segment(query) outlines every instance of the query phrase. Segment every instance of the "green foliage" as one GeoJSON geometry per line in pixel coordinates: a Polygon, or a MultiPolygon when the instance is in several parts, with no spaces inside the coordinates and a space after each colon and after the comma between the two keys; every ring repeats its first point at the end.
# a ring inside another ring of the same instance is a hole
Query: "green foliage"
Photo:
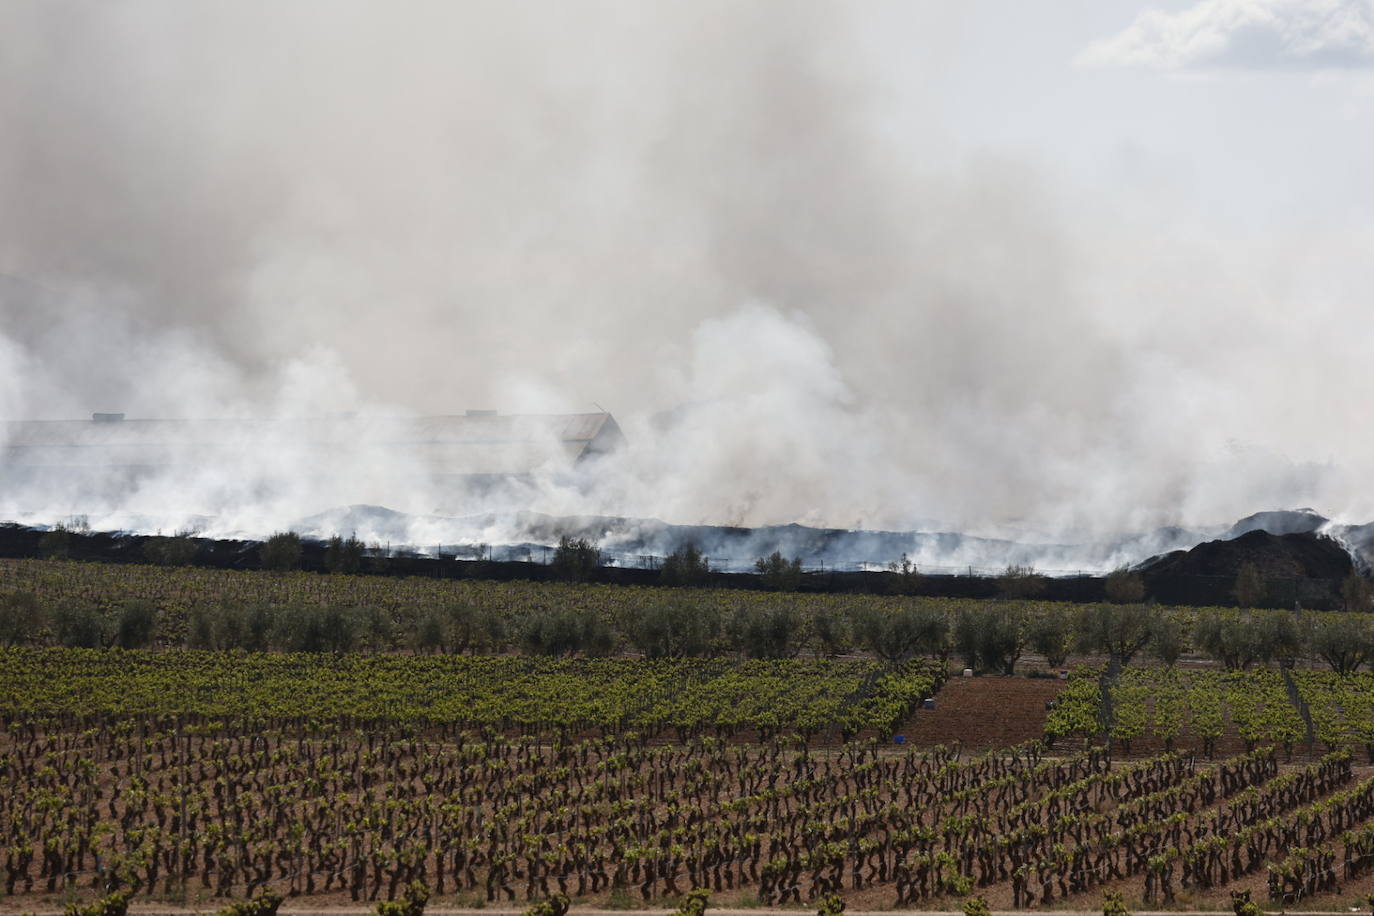
{"type": "Polygon", "coordinates": [[[381,654],[340,658],[305,654],[174,651],[157,652],[14,647],[0,649],[0,717],[17,714],[226,717],[249,720],[276,717],[307,717],[321,724],[347,719],[384,719],[408,724],[441,723],[446,727],[623,732],[631,728],[652,735],[680,727],[689,735],[707,727],[723,735],[746,730],[807,733],[830,727],[885,732],[904,719],[941,681],[935,664],[911,663],[894,672],[871,661],[595,658],[381,654]]]}
{"type": "Polygon", "coordinates": [[[232,638],[231,647],[251,652],[265,651],[270,645],[271,634],[275,628],[275,613],[269,605],[257,603],[246,607],[240,606],[233,608],[226,621],[232,638]]]}
{"type": "Polygon", "coordinates": [[[755,563],[756,572],[760,575],[765,587],[777,591],[795,591],[800,586],[802,574],[801,559],[796,557],[789,561],[778,551],[774,551],[771,555],[757,559],[755,563]]]}
{"type": "Polygon", "coordinates": [[[930,608],[908,605],[888,610],[870,606],[863,606],[854,616],[854,633],[858,642],[889,665],[899,664],[921,654],[937,654],[945,650],[949,637],[948,621],[945,616],[930,608]]]}
{"type": "Polygon", "coordinates": [[[600,551],[586,539],[572,537],[563,535],[555,552],[552,564],[556,578],[563,581],[574,582],[585,582],[591,579],[600,564],[600,551]]]}
{"type": "Polygon", "coordinates": [[[1086,605],[1076,615],[1074,642],[1079,651],[1106,655],[1123,665],[1128,664],[1150,641],[1153,631],[1154,623],[1151,611],[1147,606],[1135,604],[1129,605],[1086,605]]]}
{"type": "Polygon", "coordinates": [[[217,916],[275,916],[280,905],[284,899],[282,895],[270,889],[265,889],[257,896],[251,900],[234,903],[218,911],[217,916]]]}
{"type": "Polygon", "coordinates": [[[820,656],[833,656],[839,654],[850,646],[851,627],[848,618],[844,614],[820,612],[814,615],[811,620],[812,626],[812,633],[816,654],[820,656]]]}
{"type": "Polygon", "coordinates": [[[58,606],[52,617],[52,625],[57,644],[70,648],[96,648],[104,645],[106,623],[96,607],[83,601],[68,600],[58,606]]]}
{"type": "Polygon", "coordinates": [[[1374,658],[1374,635],[1367,620],[1339,615],[1309,615],[1307,640],[1312,653],[1323,660],[1338,674],[1349,675],[1374,658]]]}
{"type": "Polygon", "coordinates": [[[363,621],[360,609],[332,605],[324,607],[300,606],[288,608],[277,615],[271,638],[273,644],[284,651],[313,653],[326,652],[341,654],[354,650],[363,631],[363,621]]]}
{"type": "Polygon", "coordinates": [[[299,535],[294,532],[276,532],[262,544],[259,550],[260,563],[263,569],[279,572],[294,570],[299,568],[302,555],[302,543],[299,535]]]}
{"type": "Polygon", "coordinates": [[[361,568],[366,546],[352,534],[346,540],[336,533],[329,541],[325,553],[325,565],[329,572],[336,574],[356,574],[361,568]]]}
{"type": "Polygon", "coordinates": [[[492,612],[481,609],[467,601],[459,601],[426,610],[417,623],[415,640],[418,650],[460,654],[470,650],[474,652],[495,649],[505,637],[505,630],[501,618],[492,612]]]}
{"type": "Polygon", "coordinates": [[[157,607],[150,601],[136,599],[123,601],[118,608],[115,626],[114,645],[126,649],[144,648],[152,643],[157,623],[157,607]]]}
{"type": "Polygon", "coordinates": [[[1112,891],[1104,894],[1103,903],[1103,916],[1130,916],[1130,912],[1126,905],[1123,897],[1121,893],[1112,891]]]}
{"type": "Polygon", "coordinates": [[[675,911],[678,916],[703,916],[709,904],[710,890],[701,888],[693,888],[684,897],[675,911]]]}
{"type": "Polygon", "coordinates": [[[844,913],[846,906],[845,902],[842,896],[837,893],[831,892],[823,895],[820,899],[818,906],[817,916],[840,916],[844,913]]]}
{"type": "Polygon", "coordinates": [[[1123,566],[1116,569],[1107,576],[1104,582],[1104,591],[1109,602],[1117,604],[1135,604],[1144,601],[1146,594],[1144,579],[1139,573],[1131,571],[1128,567],[1123,566]]]}
{"type": "Polygon", "coordinates": [[[1232,591],[1233,596],[1241,608],[1251,608],[1262,602],[1267,594],[1267,582],[1257,565],[1251,561],[1246,561],[1239,569],[1232,591]]]}
{"type": "Polygon", "coordinates": [[[1263,910],[1251,898],[1251,893],[1248,889],[1243,891],[1232,891],[1230,895],[1235,916],[1263,916],[1263,910]]]}
{"type": "Polygon", "coordinates": [[[1178,621],[1164,613],[1157,611],[1150,624],[1149,647],[1149,654],[1168,667],[1174,666],[1182,655],[1186,647],[1186,632],[1178,621]]]}
{"type": "Polygon", "coordinates": [[[968,610],[957,618],[954,627],[954,646],[966,666],[978,670],[988,670],[1007,675],[1012,675],[1026,643],[1024,613],[1019,606],[1000,603],[988,603],[968,610]]]}
{"type": "Polygon", "coordinates": [[[570,901],[566,894],[556,893],[548,899],[537,903],[525,910],[522,916],[565,916],[570,907],[570,901]]]}
{"type": "Polygon", "coordinates": [[[1193,627],[1192,642],[1196,648],[1223,664],[1227,669],[1240,670],[1247,668],[1257,660],[1255,641],[1250,636],[1244,622],[1234,615],[1226,615],[1213,611],[1200,615],[1193,627]]]}
{"type": "Polygon", "coordinates": [[[0,595],[0,645],[13,646],[26,641],[37,631],[41,622],[42,615],[38,597],[28,590],[0,595]]]}
{"type": "Polygon", "coordinates": [[[662,584],[669,587],[677,587],[700,586],[706,584],[709,580],[710,573],[708,560],[702,554],[695,543],[689,543],[671,553],[664,559],[660,574],[662,584]]]}
{"type": "Polygon", "coordinates": [[[411,882],[404,890],[402,900],[398,901],[382,901],[377,904],[376,909],[377,916],[422,916],[430,895],[430,891],[427,885],[422,881],[417,880],[411,882]]]}
{"type": "Polygon", "coordinates": [[[129,890],[118,891],[85,906],[74,903],[68,904],[64,911],[64,916],[126,916],[129,904],[133,895],[129,890]]]}
{"type": "Polygon", "coordinates": [[[1231,670],[1243,670],[1258,662],[1296,655],[1301,647],[1301,635],[1290,612],[1259,612],[1238,614],[1213,611],[1201,614],[1194,627],[1192,641],[1197,648],[1231,670]]]}
{"type": "Polygon", "coordinates": [[[675,658],[706,655],[710,653],[720,629],[720,621],[713,609],[698,606],[685,601],[651,601],[627,608],[620,622],[622,632],[631,645],[647,658],[675,658]]]}
{"type": "Polygon", "coordinates": [[[1035,652],[1045,657],[1047,665],[1052,668],[1061,668],[1067,660],[1073,634],[1073,625],[1069,614],[1061,607],[1049,607],[1031,615],[1027,623],[1026,640],[1029,647],[1035,652]]]}
{"type": "Polygon", "coordinates": [[[967,898],[963,904],[962,911],[965,916],[991,916],[991,909],[986,899],[980,895],[967,898]]]}
{"type": "Polygon", "coordinates": [[[615,634],[599,616],[587,610],[563,608],[541,611],[527,618],[520,633],[520,642],[523,650],[531,655],[570,656],[580,653],[595,656],[608,654],[615,646],[615,634]]]}
{"type": "Polygon", "coordinates": [[[727,634],[738,651],[750,658],[767,659],[792,658],[799,650],[798,639],[800,635],[802,621],[796,610],[791,605],[778,605],[770,607],[743,607],[728,621],[727,634]]]}

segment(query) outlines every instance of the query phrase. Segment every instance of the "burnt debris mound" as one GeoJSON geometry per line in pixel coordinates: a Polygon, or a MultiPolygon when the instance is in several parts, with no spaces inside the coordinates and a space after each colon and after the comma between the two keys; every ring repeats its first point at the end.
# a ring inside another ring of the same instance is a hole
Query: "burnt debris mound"
{"type": "Polygon", "coordinates": [[[1341,583],[1355,568],[1348,550],[1334,539],[1310,531],[1279,534],[1256,528],[1235,538],[1204,542],[1188,550],[1177,550],[1145,561],[1137,569],[1145,580],[1147,591],[1159,601],[1170,603],[1233,605],[1233,590],[1237,576],[1246,564],[1254,564],[1267,584],[1264,606],[1291,607],[1296,603],[1311,607],[1338,607],[1341,583]]]}

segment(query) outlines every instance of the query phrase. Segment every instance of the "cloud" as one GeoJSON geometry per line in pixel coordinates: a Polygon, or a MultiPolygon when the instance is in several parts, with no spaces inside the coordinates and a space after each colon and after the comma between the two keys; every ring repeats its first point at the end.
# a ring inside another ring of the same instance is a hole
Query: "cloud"
{"type": "Polygon", "coordinates": [[[1374,0],[1207,0],[1173,14],[1154,9],[1145,10],[1125,31],[1092,43],[1079,55],[1078,64],[1093,67],[1126,66],[1173,70],[1198,69],[1317,70],[1374,66],[1374,0]]]}

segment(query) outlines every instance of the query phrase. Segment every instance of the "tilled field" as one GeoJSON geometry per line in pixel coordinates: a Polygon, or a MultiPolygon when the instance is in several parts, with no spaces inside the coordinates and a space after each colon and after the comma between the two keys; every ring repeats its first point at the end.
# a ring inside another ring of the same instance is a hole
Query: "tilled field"
{"type": "Polygon", "coordinates": [[[1046,705],[1058,695],[1066,683],[1054,678],[998,677],[955,678],[946,682],[937,695],[935,710],[921,710],[907,722],[902,731],[909,740],[921,746],[960,744],[965,752],[1002,748],[1040,738],[1044,732],[1046,705]]]}

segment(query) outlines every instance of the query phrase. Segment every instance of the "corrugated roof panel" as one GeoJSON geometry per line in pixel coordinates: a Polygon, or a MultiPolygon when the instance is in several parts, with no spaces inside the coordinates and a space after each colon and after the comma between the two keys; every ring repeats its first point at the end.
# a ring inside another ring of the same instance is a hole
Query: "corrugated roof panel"
{"type": "Polygon", "coordinates": [[[608,413],[566,415],[459,415],[413,418],[317,418],[298,420],[129,420],[109,422],[75,421],[19,421],[0,424],[0,462],[24,466],[158,466],[202,460],[240,449],[299,449],[304,460],[313,448],[348,450],[350,460],[385,460],[397,450],[426,469],[445,474],[526,474],[551,464],[577,462],[602,431],[616,426],[608,413]]]}

